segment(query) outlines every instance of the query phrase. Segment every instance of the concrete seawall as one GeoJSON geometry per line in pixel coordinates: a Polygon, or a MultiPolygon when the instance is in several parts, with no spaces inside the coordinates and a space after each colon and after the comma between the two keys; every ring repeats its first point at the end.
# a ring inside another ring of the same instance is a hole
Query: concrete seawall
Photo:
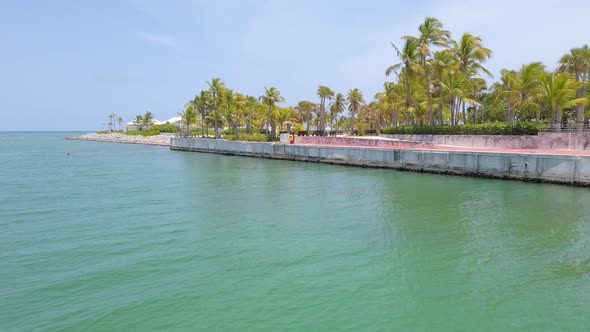
{"type": "Polygon", "coordinates": [[[449,174],[557,183],[584,186],[590,186],[590,157],[527,154],[450,151],[406,150],[391,148],[338,147],[326,146],[294,145],[285,144],[229,141],[197,138],[172,138],[170,148],[174,150],[204,152],[255,157],[359,166],[386,168],[449,174]]]}
{"type": "Polygon", "coordinates": [[[426,147],[434,146],[436,144],[429,142],[402,140],[396,140],[387,138],[367,137],[339,137],[305,136],[295,136],[295,143],[297,144],[340,145],[374,146],[390,147],[401,146],[426,147]]]}
{"type": "Polygon", "coordinates": [[[401,140],[427,143],[441,145],[448,145],[466,147],[488,147],[512,149],[555,149],[578,150],[590,150],[590,132],[540,132],[539,135],[524,136],[480,135],[405,135],[401,134],[389,135],[382,135],[383,137],[401,140]]]}

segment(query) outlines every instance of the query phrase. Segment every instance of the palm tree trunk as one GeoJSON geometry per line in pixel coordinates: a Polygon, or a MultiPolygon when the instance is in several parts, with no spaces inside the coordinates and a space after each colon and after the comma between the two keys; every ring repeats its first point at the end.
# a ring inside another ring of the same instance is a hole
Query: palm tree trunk
{"type": "Polygon", "coordinates": [[[432,98],[430,88],[428,69],[427,65],[426,64],[426,59],[424,56],[423,61],[423,66],[425,75],[425,79],[427,96],[428,104],[428,108],[430,119],[430,124],[433,125],[435,124],[434,115],[432,107],[432,98]]]}
{"type": "Polygon", "coordinates": [[[205,136],[204,129],[205,124],[206,126],[204,112],[201,112],[201,128],[202,138],[206,137],[205,136]]]}
{"type": "MultiPolygon", "coordinates": [[[[577,128],[582,131],[583,127],[585,112],[584,106],[582,103],[578,103],[576,106],[576,114],[577,128]]],[[[585,85],[578,89],[576,93],[576,98],[584,98],[586,88],[585,85]]]]}
{"type": "Polygon", "coordinates": [[[270,136],[270,128],[271,114],[272,104],[271,106],[269,102],[268,118],[267,119],[266,132],[267,136],[271,137],[270,136]]]}
{"type": "Polygon", "coordinates": [[[355,108],[351,109],[351,116],[350,123],[351,131],[351,135],[354,134],[354,121],[355,113],[355,109],[353,109],[355,108]]]}
{"type": "Polygon", "coordinates": [[[409,78],[410,80],[410,72],[411,74],[410,65],[408,61],[405,65],[406,69],[406,76],[405,80],[406,86],[406,105],[407,109],[409,109],[411,104],[411,88],[409,78]]]}
{"type": "Polygon", "coordinates": [[[557,132],[558,131],[561,131],[562,113],[562,111],[561,109],[557,109],[555,113],[556,114],[555,119],[556,125],[555,123],[557,132]]]}
{"type": "Polygon", "coordinates": [[[254,108],[250,107],[249,112],[248,123],[247,127],[247,131],[249,135],[252,135],[252,115],[253,109],[254,108]]]}
{"type": "Polygon", "coordinates": [[[463,101],[462,104],[462,110],[463,124],[467,124],[466,113],[466,109],[465,111],[466,105],[465,101],[463,101]]]}
{"type": "Polygon", "coordinates": [[[324,107],[325,102],[325,98],[323,97],[321,98],[320,109],[320,128],[319,130],[323,132],[325,129],[325,105],[324,107]]]}
{"type": "Polygon", "coordinates": [[[451,126],[454,126],[455,124],[455,98],[454,96],[451,100],[451,126]]]}
{"type": "Polygon", "coordinates": [[[217,139],[219,138],[218,125],[218,112],[216,102],[214,106],[215,107],[214,114],[214,135],[215,137],[213,138],[217,139]]]}
{"type": "Polygon", "coordinates": [[[440,82],[437,88],[439,97],[438,110],[438,117],[439,125],[443,125],[443,108],[441,87],[440,82]]]}
{"type": "Polygon", "coordinates": [[[239,140],[239,134],[237,126],[237,121],[234,121],[233,125],[233,129],[236,136],[236,139],[239,140]]]}

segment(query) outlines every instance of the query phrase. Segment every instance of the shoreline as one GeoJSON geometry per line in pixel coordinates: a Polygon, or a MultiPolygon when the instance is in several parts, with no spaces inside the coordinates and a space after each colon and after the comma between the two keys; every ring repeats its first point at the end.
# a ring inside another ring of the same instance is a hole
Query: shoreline
{"type": "Polygon", "coordinates": [[[560,155],[525,153],[510,153],[486,151],[446,150],[428,150],[411,148],[387,147],[306,145],[254,142],[242,142],[219,140],[184,138],[172,138],[170,149],[178,151],[215,153],[229,155],[308,162],[315,162],[350,166],[393,169],[409,171],[511,180],[531,182],[556,183],[590,188],[590,156],[560,155]]]}
{"type": "Polygon", "coordinates": [[[170,146],[170,140],[173,135],[162,134],[153,136],[125,135],[126,134],[116,133],[101,134],[95,133],[89,133],[80,136],[68,137],[65,139],[70,140],[92,141],[101,142],[118,143],[131,144],[141,144],[145,145],[166,146],[170,146]]]}

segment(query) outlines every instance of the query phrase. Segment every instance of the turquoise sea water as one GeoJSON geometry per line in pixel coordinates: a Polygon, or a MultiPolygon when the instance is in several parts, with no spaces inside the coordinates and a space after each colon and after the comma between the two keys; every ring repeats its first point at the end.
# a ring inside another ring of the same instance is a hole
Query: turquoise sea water
{"type": "Polygon", "coordinates": [[[0,331],[112,331],[183,330],[256,331],[260,330],[369,331],[587,331],[590,327],[590,189],[468,178],[171,151],[161,147],[63,140],[76,133],[0,133],[0,148],[0,331]]]}

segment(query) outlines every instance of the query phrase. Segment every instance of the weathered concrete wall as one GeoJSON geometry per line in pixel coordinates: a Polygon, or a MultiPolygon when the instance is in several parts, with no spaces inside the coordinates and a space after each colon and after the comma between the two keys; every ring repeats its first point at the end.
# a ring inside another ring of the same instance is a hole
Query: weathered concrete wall
{"type": "Polygon", "coordinates": [[[408,141],[423,142],[442,145],[449,145],[467,147],[485,147],[496,148],[519,149],[557,149],[580,150],[590,150],[590,132],[542,132],[537,136],[505,136],[483,135],[381,135],[384,137],[408,141]]]}
{"type": "Polygon", "coordinates": [[[302,136],[300,137],[295,137],[295,143],[300,144],[316,144],[347,145],[370,146],[430,146],[434,145],[433,143],[421,141],[398,140],[355,137],[333,137],[311,136],[302,136]]]}
{"type": "Polygon", "coordinates": [[[171,138],[171,150],[204,152],[304,161],[363,166],[391,168],[395,169],[498,178],[504,178],[531,181],[539,181],[590,186],[590,157],[492,153],[447,151],[398,150],[391,148],[337,147],[230,141],[196,138],[171,138]]]}

